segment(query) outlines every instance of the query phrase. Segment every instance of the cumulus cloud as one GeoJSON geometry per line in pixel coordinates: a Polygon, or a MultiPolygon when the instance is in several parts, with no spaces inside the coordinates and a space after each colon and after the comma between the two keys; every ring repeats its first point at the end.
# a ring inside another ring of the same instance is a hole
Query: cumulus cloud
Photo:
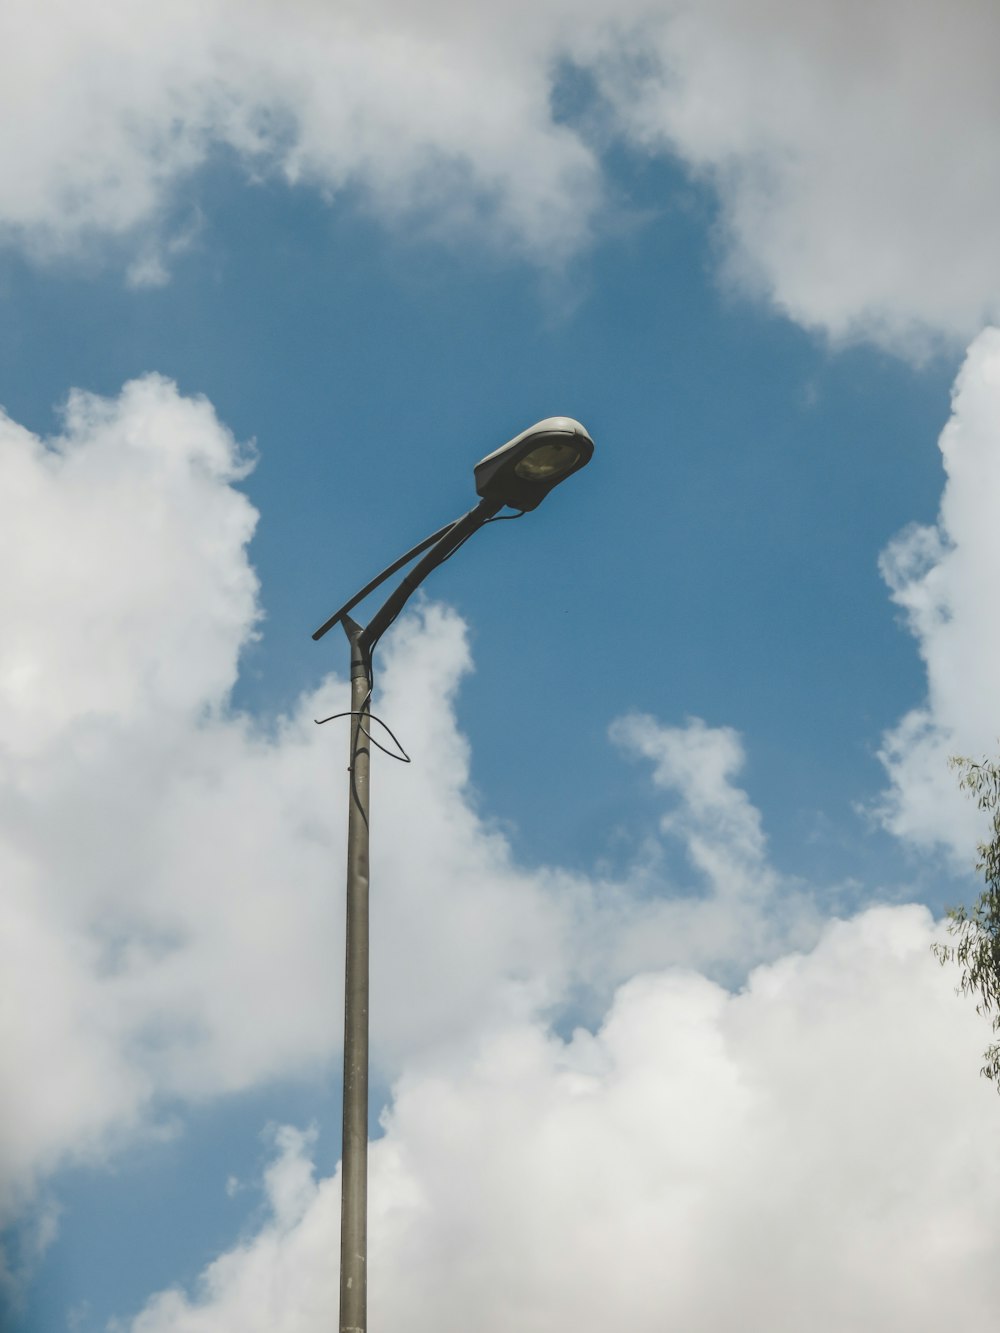
{"type": "Polygon", "coordinates": [[[1000,120],[1000,92],[992,71],[1000,30],[998,10],[983,0],[964,0],[947,10],[930,0],[889,0],[833,6],[814,0],[746,4],[739,0],[685,0],[645,6],[630,45],[595,56],[596,67],[629,137],[655,151],[674,151],[716,189],[722,206],[722,245],[729,274],[748,290],[765,295],[795,319],[840,338],[862,336],[913,351],[935,333],[967,341],[999,307],[1000,269],[988,221],[1000,201],[1000,170],[992,147],[1000,120]]]}
{"type": "MultiPolygon", "coordinates": [[[[559,49],[554,34],[568,27],[568,6],[519,4],[501,15],[445,3],[415,9],[391,0],[363,8],[305,0],[292,5],[184,0],[166,7],[14,0],[0,21],[0,83],[6,121],[19,127],[0,150],[0,171],[6,183],[0,220],[7,234],[40,255],[74,248],[96,234],[126,235],[138,228],[169,225],[177,185],[221,150],[235,155],[256,178],[269,174],[331,192],[354,187],[382,217],[405,215],[450,232],[473,225],[491,237],[549,258],[565,254],[581,242],[600,191],[591,150],[549,114],[550,63],[559,49]]],[[[164,255],[148,242],[132,270],[137,284],[161,281],[164,255]]]]}
{"type": "Polygon", "coordinates": [[[144,922],[148,948],[169,951],[169,903],[143,898],[156,848],[143,841],[144,808],[156,805],[165,739],[220,703],[234,682],[239,644],[251,633],[256,613],[256,581],[248,565],[232,561],[254,530],[254,510],[230,484],[245,468],[234,443],[203,400],[182,400],[167,382],[152,377],[127,387],[115,403],[76,393],[68,399],[64,435],[46,445],[5,417],[0,420],[0,562],[0,607],[7,629],[0,652],[0,858],[3,864],[3,1021],[5,1190],[25,1187],[39,1164],[106,1127],[109,1111],[128,1116],[149,1092],[146,1071],[123,1060],[122,1037],[132,1020],[114,993],[118,972],[116,915],[144,922]]]}
{"type": "Polygon", "coordinates": [[[612,737],[655,762],[654,779],[659,786],[684,792],[684,806],[661,821],[665,831],[681,831],[688,839],[691,857],[722,893],[741,888],[741,880],[748,879],[761,888],[773,877],[766,864],[764,839],[759,812],[751,805],[746,793],[732,782],[746,761],[739,735],[729,727],[710,728],[700,719],[691,719],[684,728],[663,728],[648,716],[632,715],[613,724],[612,737]]]}
{"type": "Polygon", "coordinates": [[[1000,95],[994,73],[1000,16],[987,0],[960,0],[946,9],[933,0],[884,0],[833,7],[818,0],[650,0],[513,2],[502,9],[441,0],[418,7],[391,0],[357,6],[311,1],[180,0],[168,6],[9,0],[0,19],[0,104],[12,132],[0,147],[0,227],[7,238],[40,255],[71,250],[100,236],[131,237],[130,280],[137,285],[163,282],[187,179],[221,154],[237,160],[252,179],[274,177],[332,195],[349,190],[378,216],[441,235],[474,234],[544,262],[561,261],[587,244],[610,201],[602,154],[616,138],[639,151],[678,160],[713,191],[720,202],[720,244],[727,275],[808,326],[913,351],[937,335],[966,340],[997,312],[1000,276],[991,224],[1000,204],[1000,172],[994,146],[1000,120],[1000,95]],[[577,119],[559,113],[566,71],[576,71],[596,91],[593,105],[577,119]]]}
{"type": "MultiPolygon", "coordinates": [[[[204,399],[185,399],[169,381],[148,375],[109,400],[73,392],[59,437],[43,442],[5,417],[0,424],[0,613],[9,629],[0,646],[0,974],[3,990],[3,1215],[22,1209],[38,1182],[69,1157],[106,1155],[123,1137],[155,1126],[162,1107],[325,1069],[339,1046],[341,986],[330,960],[342,956],[343,738],[312,721],[348,705],[346,682],[330,676],[282,719],[251,719],[230,706],[241,649],[256,632],[259,590],[247,553],[257,514],[237,488],[247,457],[204,399]]],[[[615,986],[637,969],[679,961],[738,971],[813,934],[816,916],[807,898],[767,864],[754,810],[733,782],[742,754],[737,736],[696,721],[675,729],[635,717],[619,724],[618,741],[656,762],[655,779],[674,809],[664,832],[689,850],[692,873],[679,884],[647,857],[614,883],[517,863],[509,843],[475,812],[469,794],[469,754],[451,706],[469,658],[464,625],[453,612],[427,602],[387,640],[380,703],[420,758],[418,770],[382,763],[376,770],[380,835],[373,849],[373,1026],[376,1060],[385,1076],[460,1059],[484,1036],[517,1021],[602,1010],[615,986]],[[721,820],[717,861],[709,853],[705,829],[721,820]]]]}
{"type": "Polygon", "coordinates": [[[1000,704],[996,688],[996,665],[1000,651],[995,592],[1000,576],[1000,368],[1000,330],[989,328],[972,344],[954,388],[951,418],[939,438],[946,478],[937,524],[910,527],[897,536],[882,553],[881,568],[894,600],[902,609],[927,668],[927,701],[906,714],[884,738],[882,755],[890,780],[881,814],[891,831],[920,846],[943,842],[966,864],[984,828],[982,816],[959,788],[947,762],[951,755],[995,756],[1000,742],[1000,704]]]}
{"type": "MultiPolygon", "coordinates": [[[[710,727],[700,718],[690,718],[683,726],[665,726],[646,715],[628,715],[611,726],[611,737],[628,753],[653,761],[653,784],[672,795],[672,805],[659,824],[665,837],[682,845],[704,891],[698,902],[656,895],[638,919],[626,898],[617,950],[622,978],[668,961],[702,967],[718,979],[740,982],[747,968],[785,948],[802,945],[816,936],[822,917],[807,888],[770,863],[760,814],[735,780],[746,761],[742,741],[731,727],[710,727]]],[[[607,930],[608,904],[597,902],[591,910],[598,929],[607,930]]]]}
{"type": "MultiPolygon", "coordinates": [[[[538,1024],[514,1024],[483,1042],[474,1061],[450,1074],[403,1076],[371,1157],[370,1297],[372,1325],[451,1330],[599,1330],[621,1322],[641,1333],[673,1326],[719,1333],[736,1325],[779,1330],[934,1330],[946,1324],[984,1333],[993,1326],[1000,1286],[988,1249],[1000,1216],[1000,1154],[995,1145],[995,1097],[975,1075],[981,1034],[970,1004],[959,1004],[928,950],[935,931],[926,909],[877,908],[829,926],[814,949],[756,969],[737,995],[684,968],[640,975],[620,988],[600,1028],[561,1040],[538,1024]]],[[[194,1292],[163,1291],[126,1325],[131,1333],[309,1333],[327,1328],[337,1309],[339,1179],[314,1179],[307,1135],[286,1127],[264,1184],[271,1213],[259,1230],[206,1268],[194,1292]]]]}

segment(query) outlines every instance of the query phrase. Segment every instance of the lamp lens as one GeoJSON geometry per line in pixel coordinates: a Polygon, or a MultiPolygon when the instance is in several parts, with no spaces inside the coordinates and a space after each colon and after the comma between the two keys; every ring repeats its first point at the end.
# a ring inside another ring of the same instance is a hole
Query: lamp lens
{"type": "Polygon", "coordinates": [[[572,443],[553,442],[541,445],[518,462],[514,469],[515,474],[528,480],[544,480],[568,471],[575,465],[579,457],[579,451],[572,443]]]}

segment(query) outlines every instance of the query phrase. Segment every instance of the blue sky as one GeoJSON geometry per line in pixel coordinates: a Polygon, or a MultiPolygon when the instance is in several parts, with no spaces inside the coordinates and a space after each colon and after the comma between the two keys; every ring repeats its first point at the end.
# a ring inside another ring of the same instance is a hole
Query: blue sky
{"type": "Polygon", "coordinates": [[[993,1091],[976,1075],[988,1032],[929,954],[945,904],[972,895],[977,820],[946,765],[951,753],[994,753],[1000,724],[992,683],[1000,485],[1000,279],[994,250],[997,20],[977,6],[873,4],[857,33],[824,5],[521,5],[506,21],[479,7],[204,4],[157,15],[51,2],[5,18],[6,111],[25,131],[0,151],[9,191],[0,208],[2,570],[0,863],[5,933],[4,1316],[12,1333],[311,1333],[335,1320],[345,733],[310,720],[345,705],[345,642],[310,631],[392,557],[472,504],[472,464],[537,419],[561,412],[584,421],[597,444],[592,464],[520,524],[486,529],[435,577],[380,650],[376,703],[415,761],[373,764],[373,989],[372,1326],[587,1329],[626,1313],[636,1328],[799,1328],[807,1306],[821,1329],[989,1325],[999,1292],[981,1253],[1000,1200],[993,1091]],[[627,1255],[619,1285],[599,1279],[594,1254],[612,1241],[627,1255]]]}

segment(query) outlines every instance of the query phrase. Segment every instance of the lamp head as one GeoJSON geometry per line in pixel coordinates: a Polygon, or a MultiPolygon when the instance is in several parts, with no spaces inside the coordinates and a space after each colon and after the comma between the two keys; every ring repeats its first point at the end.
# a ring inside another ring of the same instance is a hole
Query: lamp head
{"type": "Polygon", "coordinates": [[[585,428],[576,420],[566,417],[550,417],[534,425],[480,461],[474,468],[476,491],[484,499],[495,500],[519,510],[533,510],[556,485],[589,462],[594,450],[593,442],[585,428]]]}

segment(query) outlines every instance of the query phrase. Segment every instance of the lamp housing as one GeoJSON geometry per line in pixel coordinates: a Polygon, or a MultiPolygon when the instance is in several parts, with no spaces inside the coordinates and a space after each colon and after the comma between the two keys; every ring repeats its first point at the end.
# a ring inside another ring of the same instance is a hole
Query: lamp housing
{"type": "Polygon", "coordinates": [[[474,469],[476,491],[483,499],[526,511],[533,510],[556,485],[589,462],[594,450],[593,441],[581,423],[569,417],[550,417],[535,424],[480,461],[474,469]]]}

